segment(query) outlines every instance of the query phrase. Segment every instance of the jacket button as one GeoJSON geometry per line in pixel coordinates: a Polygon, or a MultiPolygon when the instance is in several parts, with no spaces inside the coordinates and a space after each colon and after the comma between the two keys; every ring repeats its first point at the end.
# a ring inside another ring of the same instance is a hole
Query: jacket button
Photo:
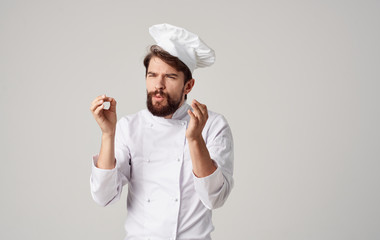
{"type": "Polygon", "coordinates": [[[147,202],[150,203],[150,199],[147,199],[147,202]]]}

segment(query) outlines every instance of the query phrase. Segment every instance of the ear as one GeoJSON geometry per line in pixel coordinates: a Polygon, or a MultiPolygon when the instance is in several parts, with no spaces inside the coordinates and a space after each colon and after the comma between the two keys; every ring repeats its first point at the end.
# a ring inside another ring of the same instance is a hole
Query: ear
{"type": "Polygon", "coordinates": [[[185,85],[184,90],[184,94],[186,94],[190,93],[190,92],[192,89],[194,85],[195,81],[195,79],[190,79],[185,85]]]}

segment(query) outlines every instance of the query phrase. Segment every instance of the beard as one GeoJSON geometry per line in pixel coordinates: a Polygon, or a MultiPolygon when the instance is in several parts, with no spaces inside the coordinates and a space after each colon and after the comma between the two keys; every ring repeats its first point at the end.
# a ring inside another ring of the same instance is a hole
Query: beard
{"type": "Polygon", "coordinates": [[[157,91],[147,93],[147,107],[148,109],[154,116],[163,117],[173,114],[179,107],[180,104],[183,97],[183,90],[181,97],[177,100],[178,99],[173,99],[169,94],[165,93],[161,90],[155,90],[157,91]],[[159,94],[167,100],[167,104],[162,103],[164,102],[164,101],[153,103],[153,96],[159,94]]]}

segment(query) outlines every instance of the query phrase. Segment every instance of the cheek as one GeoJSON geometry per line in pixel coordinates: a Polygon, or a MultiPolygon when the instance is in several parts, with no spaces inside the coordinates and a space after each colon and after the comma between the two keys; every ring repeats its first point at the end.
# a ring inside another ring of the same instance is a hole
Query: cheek
{"type": "Polygon", "coordinates": [[[183,86],[175,85],[177,86],[172,86],[169,90],[169,87],[167,90],[177,97],[180,97],[181,96],[183,92],[182,89],[183,91],[183,86]]]}
{"type": "Polygon", "coordinates": [[[148,91],[149,92],[153,90],[155,90],[155,88],[152,82],[153,81],[146,81],[146,88],[148,91]]]}
{"type": "Polygon", "coordinates": [[[184,87],[183,83],[179,82],[175,84],[173,84],[172,89],[176,91],[177,92],[181,93],[184,88],[184,87]]]}

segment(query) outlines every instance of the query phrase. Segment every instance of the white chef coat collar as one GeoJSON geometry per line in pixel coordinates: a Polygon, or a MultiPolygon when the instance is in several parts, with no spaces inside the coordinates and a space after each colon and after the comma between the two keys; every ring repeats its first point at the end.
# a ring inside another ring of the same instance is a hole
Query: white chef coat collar
{"type": "Polygon", "coordinates": [[[176,110],[171,119],[166,119],[163,117],[154,116],[154,115],[149,112],[153,118],[154,119],[160,122],[165,123],[172,122],[176,122],[179,120],[186,120],[186,119],[188,115],[187,111],[191,108],[189,104],[187,104],[186,99],[181,106],[176,110]]]}
{"type": "Polygon", "coordinates": [[[185,100],[182,105],[182,106],[179,107],[173,115],[171,119],[176,119],[181,120],[185,118],[187,116],[188,116],[187,110],[190,109],[190,105],[187,104],[186,100],[185,100]]]}

